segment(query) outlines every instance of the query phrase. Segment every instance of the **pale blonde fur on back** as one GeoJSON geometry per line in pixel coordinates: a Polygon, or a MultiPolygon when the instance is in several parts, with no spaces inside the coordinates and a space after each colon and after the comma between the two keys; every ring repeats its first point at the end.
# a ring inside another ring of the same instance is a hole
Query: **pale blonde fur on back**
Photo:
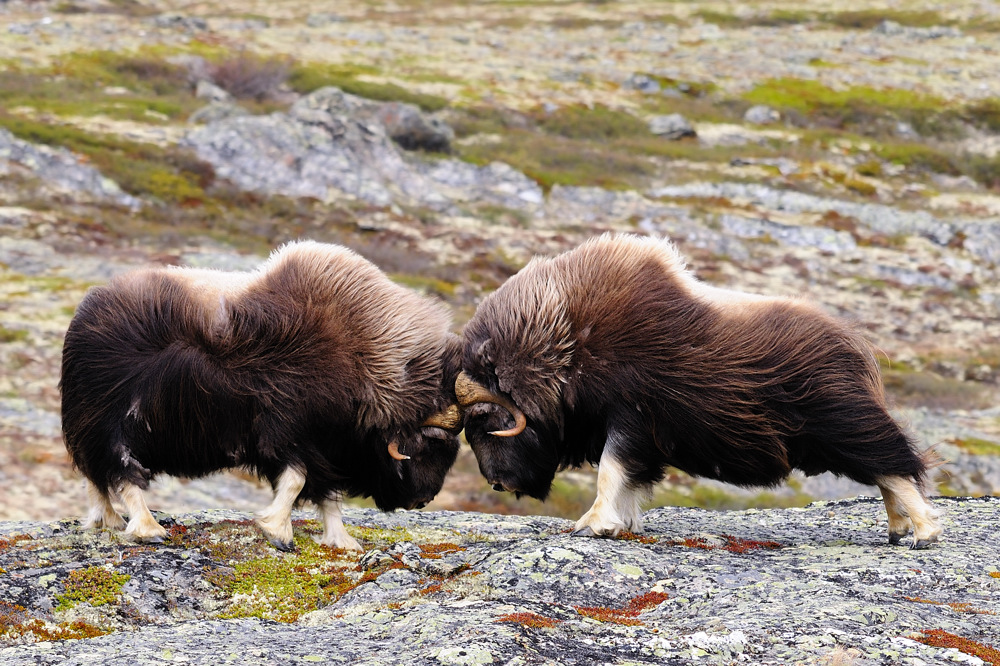
{"type": "Polygon", "coordinates": [[[419,400],[412,394],[413,386],[407,376],[439,363],[446,346],[451,325],[450,313],[444,305],[393,282],[375,265],[348,248],[311,241],[295,241],[279,247],[258,270],[261,277],[278,272],[291,261],[298,264],[316,292],[315,302],[329,310],[329,323],[359,355],[356,371],[370,380],[362,383],[368,390],[358,412],[358,425],[368,427],[386,423],[405,415],[415,415],[419,400]],[[414,350],[421,350],[422,356],[414,357],[414,350]],[[423,364],[424,368],[414,368],[413,363],[423,364]]]}

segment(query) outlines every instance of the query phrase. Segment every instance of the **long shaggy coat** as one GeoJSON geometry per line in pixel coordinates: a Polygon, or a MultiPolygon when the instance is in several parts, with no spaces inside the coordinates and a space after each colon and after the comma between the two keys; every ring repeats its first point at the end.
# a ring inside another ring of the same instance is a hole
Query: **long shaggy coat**
{"type": "Polygon", "coordinates": [[[465,401],[465,431],[485,476],[495,487],[544,498],[557,469],[600,462],[597,502],[578,524],[579,532],[603,534],[641,527],[638,500],[669,464],[690,473],[744,486],[775,485],[796,468],[810,475],[828,471],[883,488],[890,517],[890,538],[896,542],[915,523],[917,543],[935,540],[940,531],[919,489],[925,478],[926,462],[887,411],[877,360],[870,344],[852,327],[803,300],[765,297],[714,288],[694,279],[669,241],[631,236],[603,236],[555,258],[535,260],[483,301],[464,331],[463,376],[492,394],[511,401],[527,418],[523,432],[509,437],[490,434],[510,427],[510,410],[495,401],[465,401]]]}
{"type": "Polygon", "coordinates": [[[118,522],[105,511],[107,499],[117,492],[129,504],[129,492],[145,488],[156,474],[195,477],[226,468],[242,468],[267,479],[287,496],[302,481],[292,500],[310,500],[320,505],[344,495],[373,497],[379,508],[411,507],[431,500],[456,456],[458,423],[426,425],[427,418],[452,406],[461,346],[444,307],[391,282],[377,267],[344,247],[301,241],[280,248],[256,271],[245,273],[179,268],[135,271],[89,291],[80,305],[65,338],[61,381],[64,440],[77,468],[93,485],[91,523],[118,522]],[[386,447],[395,442],[395,457],[386,447]]]}

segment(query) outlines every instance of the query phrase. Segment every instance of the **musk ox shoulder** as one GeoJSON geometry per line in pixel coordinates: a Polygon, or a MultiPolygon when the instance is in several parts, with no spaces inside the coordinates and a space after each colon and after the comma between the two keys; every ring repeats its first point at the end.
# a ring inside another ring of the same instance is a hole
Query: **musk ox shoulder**
{"type": "Polygon", "coordinates": [[[496,488],[544,499],[558,468],[598,463],[597,500],[576,524],[577,535],[606,535],[641,530],[640,501],[668,467],[743,486],[774,485],[796,468],[811,476],[826,471],[881,487],[888,516],[889,541],[896,544],[913,529],[912,547],[926,547],[942,533],[923,491],[928,462],[888,413],[875,352],[858,331],[803,300],[764,297],[715,288],[695,280],[670,242],[651,238],[605,235],[555,258],[535,259],[482,302],[464,330],[463,370],[456,385],[467,437],[486,479],[496,488]]]}
{"type": "Polygon", "coordinates": [[[369,261],[341,246],[304,241],[283,245],[252,273],[171,267],[130,272],[87,292],[71,322],[64,343],[61,381],[63,434],[75,467],[86,477],[91,506],[84,525],[122,529],[139,541],[160,541],[166,533],[147,509],[142,492],[156,474],[193,478],[223,469],[242,468],[269,480],[275,491],[273,502],[256,517],[270,543],[281,549],[293,548],[290,512],[297,501],[311,501],[319,506],[325,524],[321,544],[360,550],[358,542],[346,532],[341,519],[342,496],[371,496],[382,510],[423,505],[437,494],[456,456],[461,425],[453,391],[462,349],[445,307],[393,283],[369,261]],[[125,504],[130,519],[127,526],[111,504],[116,495],[125,504]]]}

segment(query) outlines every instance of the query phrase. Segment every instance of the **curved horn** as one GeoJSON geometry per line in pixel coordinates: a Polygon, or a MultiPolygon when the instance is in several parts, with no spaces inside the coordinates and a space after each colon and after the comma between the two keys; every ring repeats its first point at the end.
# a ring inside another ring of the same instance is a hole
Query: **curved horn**
{"type": "Polygon", "coordinates": [[[513,402],[506,398],[491,392],[487,388],[471,379],[465,372],[461,372],[457,378],[455,388],[458,401],[463,408],[479,403],[490,403],[498,405],[508,411],[515,420],[515,426],[508,430],[490,432],[489,434],[500,437],[506,437],[515,436],[523,432],[527,424],[525,415],[513,402]]]}
{"type": "Polygon", "coordinates": [[[410,456],[405,455],[399,452],[398,445],[397,441],[392,441],[388,446],[388,450],[389,454],[393,459],[398,460],[409,460],[410,456]]]}
{"type": "Polygon", "coordinates": [[[460,410],[458,406],[453,404],[449,406],[445,409],[430,416],[421,425],[421,427],[435,427],[442,428],[446,430],[454,430],[460,427],[462,419],[460,410]]]}

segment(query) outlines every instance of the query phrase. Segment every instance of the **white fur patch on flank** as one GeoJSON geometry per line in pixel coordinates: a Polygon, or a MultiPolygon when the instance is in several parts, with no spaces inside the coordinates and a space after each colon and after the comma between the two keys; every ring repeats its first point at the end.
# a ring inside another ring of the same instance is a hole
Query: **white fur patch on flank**
{"type": "Polygon", "coordinates": [[[640,502],[645,494],[645,489],[631,487],[623,466],[609,450],[611,446],[606,446],[601,458],[598,469],[597,496],[593,505],[576,523],[575,529],[580,530],[589,527],[596,536],[616,535],[623,531],[638,533],[642,530],[640,502]]]}

